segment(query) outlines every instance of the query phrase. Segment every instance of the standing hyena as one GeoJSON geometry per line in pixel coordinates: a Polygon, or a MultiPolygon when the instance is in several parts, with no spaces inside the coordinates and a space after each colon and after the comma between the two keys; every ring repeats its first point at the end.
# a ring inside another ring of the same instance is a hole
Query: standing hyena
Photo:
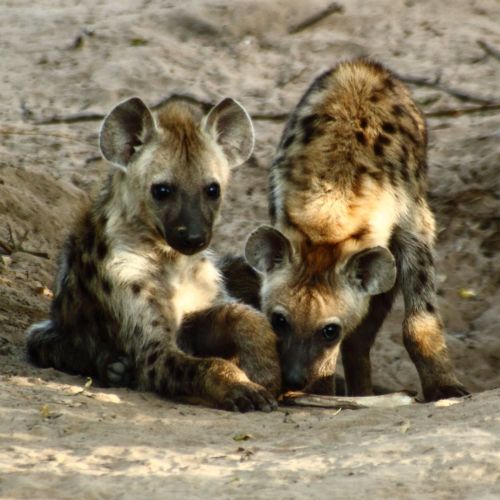
{"type": "Polygon", "coordinates": [[[154,116],[140,99],[132,98],[116,106],[105,119],[100,132],[100,145],[103,156],[116,167],[98,198],[83,214],[68,240],[60,263],[50,320],[34,325],[28,335],[28,354],[36,364],[99,377],[104,383],[124,384],[124,362],[131,359],[138,388],[172,396],[183,395],[199,397],[219,407],[231,410],[270,410],[276,407],[275,396],[281,384],[275,336],[264,315],[247,306],[229,300],[211,256],[206,249],[211,239],[212,227],[220,206],[221,194],[227,186],[230,168],[243,163],[252,152],[254,139],[252,124],[246,111],[232,99],[225,99],[200,120],[189,106],[172,103],[154,116]]]}
{"type": "Polygon", "coordinates": [[[402,290],[405,304],[404,343],[419,373],[425,398],[429,400],[468,394],[455,376],[445,343],[442,323],[437,312],[433,257],[434,219],[426,201],[426,129],[424,120],[405,86],[381,65],[364,59],[340,64],[317,79],[303,97],[290,118],[283,135],[271,171],[271,218],[275,228],[263,226],[250,235],[245,251],[248,262],[263,274],[261,296],[263,309],[278,336],[284,387],[331,393],[338,351],[342,353],[348,392],[353,395],[372,394],[371,371],[369,354],[377,332],[390,309],[397,290],[402,290]]]}

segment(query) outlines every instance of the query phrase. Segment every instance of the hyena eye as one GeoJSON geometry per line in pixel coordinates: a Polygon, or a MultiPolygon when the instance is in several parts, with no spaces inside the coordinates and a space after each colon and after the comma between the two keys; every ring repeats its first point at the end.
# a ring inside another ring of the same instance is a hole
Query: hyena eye
{"type": "Polygon", "coordinates": [[[175,191],[175,187],[169,184],[163,183],[153,184],[151,187],[151,193],[154,199],[158,201],[163,201],[172,196],[175,191]]]}
{"type": "Polygon", "coordinates": [[[220,186],[218,183],[214,182],[210,184],[205,188],[205,191],[208,197],[213,200],[217,200],[220,196],[220,186]]]}
{"type": "Polygon", "coordinates": [[[271,325],[276,334],[281,334],[286,333],[286,332],[289,328],[289,324],[287,320],[283,314],[279,313],[273,313],[271,317],[271,325]]]}
{"type": "Polygon", "coordinates": [[[328,342],[333,342],[339,339],[341,331],[341,326],[337,324],[333,323],[327,325],[322,328],[320,332],[324,340],[328,342]]]}

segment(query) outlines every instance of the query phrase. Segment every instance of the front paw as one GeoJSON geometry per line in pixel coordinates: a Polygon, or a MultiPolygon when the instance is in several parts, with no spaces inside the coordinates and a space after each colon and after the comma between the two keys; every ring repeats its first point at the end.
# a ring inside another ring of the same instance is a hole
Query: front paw
{"type": "Polygon", "coordinates": [[[237,383],[226,393],[223,400],[220,405],[221,408],[228,411],[239,411],[241,412],[256,411],[270,412],[276,410],[278,406],[276,400],[266,389],[259,385],[251,382],[237,383]]]}
{"type": "Polygon", "coordinates": [[[423,391],[426,401],[436,401],[442,399],[454,398],[458,398],[466,396],[471,393],[460,383],[455,383],[457,384],[452,384],[433,387],[423,391]]]}

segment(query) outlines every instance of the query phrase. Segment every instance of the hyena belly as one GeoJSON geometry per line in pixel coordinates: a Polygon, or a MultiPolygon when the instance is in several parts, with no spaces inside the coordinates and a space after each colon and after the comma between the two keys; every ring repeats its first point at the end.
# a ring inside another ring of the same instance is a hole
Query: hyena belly
{"type": "Polygon", "coordinates": [[[33,326],[28,335],[28,352],[32,360],[42,366],[51,366],[71,372],[95,375],[105,382],[123,385],[125,376],[131,372],[139,389],[152,390],[168,396],[194,396],[229,410],[272,410],[276,405],[273,394],[279,391],[280,376],[274,336],[264,316],[251,308],[228,300],[218,272],[206,248],[211,240],[212,227],[219,210],[221,195],[227,185],[230,169],[247,159],[253,147],[253,130],[247,114],[234,100],[226,99],[200,120],[191,108],[172,104],[154,116],[140,99],[133,98],[118,105],[106,118],[101,129],[100,140],[102,153],[116,168],[99,196],[85,212],[71,234],[61,261],[50,320],[33,326]]]}
{"type": "Polygon", "coordinates": [[[249,239],[245,253],[251,264],[263,273],[262,306],[278,334],[284,384],[295,389],[307,387],[316,389],[318,380],[330,378],[335,369],[337,353],[341,351],[349,393],[357,395],[370,394],[372,389],[369,353],[376,334],[390,309],[397,290],[401,290],[405,299],[404,343],[419,373],[426,399],[463,395],[466,391],[456,378],[446,349],[441,321],[437,312],[433,267],[434,220],[427,204],[426,126],[423,117],[403,84],[381,65],[364,59],[340,64],[317,79],[302,98],[287,124],[271,169],[270,186],[270,211],[274,228],[261,227],[249,239]]]}

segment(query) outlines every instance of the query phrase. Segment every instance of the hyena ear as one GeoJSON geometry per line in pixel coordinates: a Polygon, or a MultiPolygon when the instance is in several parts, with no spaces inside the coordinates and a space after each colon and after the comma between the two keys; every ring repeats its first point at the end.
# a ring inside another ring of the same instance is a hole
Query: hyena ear
{"type": "Polygon", "coordinates": [[[225,98],[210,111],[204,120],[204,127],[216,140],[221,147],[228,160],[230,167],[235,167],[243,163],[249,158],[252,153],[254,145],[254,129],[249,115],[243,107],[236,101],[230,98],[225,98]]]}
{"type": "Polygon", "coordinates": [[[99,137],[101,151],[105,159],[111,162],[122,169],[126,168],[130,160],[136,149],[148,141],[153,134],[155,127],[153,116],[148,108],[140,98],[133,97],[117,105],[105,118],[102,124],[99,137]]]}
{"type": "Polygon", "coordinates": [[[349,284],[369,295],[377,295],[391,289],[395,285],[397,271],[395,260],[391,252],[386,248],[379,246],[366,249],[355,254],[350,257],[343,268],[343,272],[347,277],[349,284]]]}
{"type": "Polygon", "coordinates": [[[267,225],[262,225],[250,234],[245,246],[245,257],[248,262],[253,268],[262,273],[269,273],[281,267],[291,261],[292,253],[291,245],[288,239],[279,231],[267,225]]]}

